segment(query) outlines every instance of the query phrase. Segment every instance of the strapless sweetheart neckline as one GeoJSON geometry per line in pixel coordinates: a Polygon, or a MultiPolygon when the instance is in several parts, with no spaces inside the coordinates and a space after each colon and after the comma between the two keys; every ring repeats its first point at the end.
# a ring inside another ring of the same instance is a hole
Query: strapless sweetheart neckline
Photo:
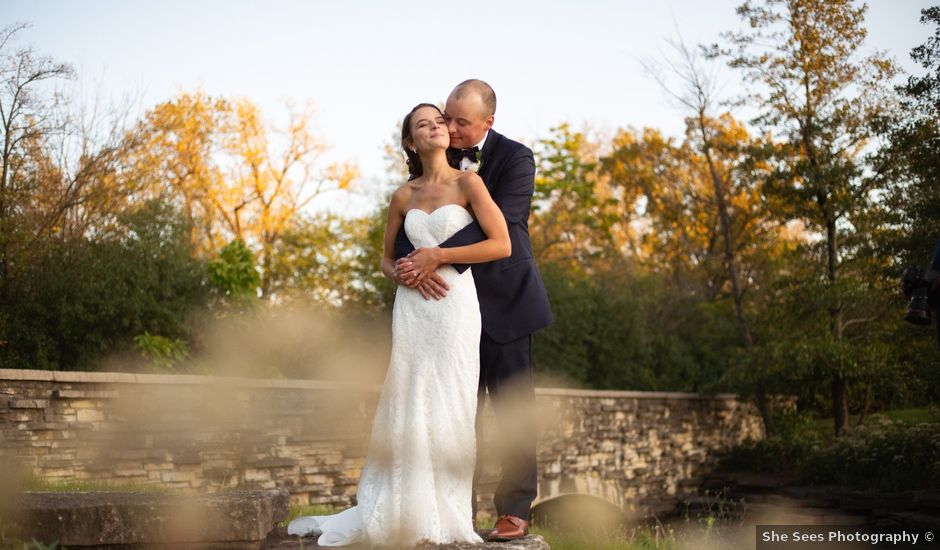
{"type": "Polygon", "coordinates": [[[443,209],[450,206],[455,206],[464,210],[469,213],[469,210],[465,207],[459,204],[455,203],[447,203],[436,208],[429,212],[423,210],[419,208],[412,208],[407,211],[405,215],[407,218],[407,215],[414,211],[418,211],[430,216],[443,209]]]}

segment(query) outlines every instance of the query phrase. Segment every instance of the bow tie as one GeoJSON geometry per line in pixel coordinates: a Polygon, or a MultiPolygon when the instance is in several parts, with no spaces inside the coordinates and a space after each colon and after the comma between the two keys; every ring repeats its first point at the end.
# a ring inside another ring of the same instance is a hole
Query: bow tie
{"type": "Polygon", "coordinates": [[[473,163],[479,162],[479,155],[480,151],[479,147],[476,146],[464,149],[457,149],[451,148],[447,150],[447,154],[448,162],[452,167],[459,168],[460,162],[462,159],[467,158],[473,163]]]}

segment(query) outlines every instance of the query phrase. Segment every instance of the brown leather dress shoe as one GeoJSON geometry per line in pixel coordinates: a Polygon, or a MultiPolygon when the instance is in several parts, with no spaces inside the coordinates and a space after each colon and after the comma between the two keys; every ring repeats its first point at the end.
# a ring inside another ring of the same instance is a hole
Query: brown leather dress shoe
{"type": "Polygon", "coordinates": [[[501,542],[520,539],[525,537],[527,533],[528,522],[517,517],[508,515],[503,515],[498,518],[493,529],[490,533],[487,540],[491,542],[501,542]]]}

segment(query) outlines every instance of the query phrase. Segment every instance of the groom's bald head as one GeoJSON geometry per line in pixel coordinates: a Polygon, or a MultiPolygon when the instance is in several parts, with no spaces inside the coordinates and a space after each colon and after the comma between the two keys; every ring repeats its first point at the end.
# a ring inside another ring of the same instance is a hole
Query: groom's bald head
{"type": "Polygon", "coordinates": [[[457,85],[450,94],[450,98],[457,100],[474,99],[478,99],[484,108],[483,117],[495,115],[496,107],[496,96],[494,91],[490,85],[483,81],[478,79],[469,79],[457,85]]]}
{"type": "Polygon", "coordinates": [[[481,141],[493,124],[496,105],[496,97],[494,91],[487,83],[477,79],[469,79],[456,86],[447,99],[445,106],[445,110],[451,142],[451,147],[460,148],[472,147],[481,141]]]}

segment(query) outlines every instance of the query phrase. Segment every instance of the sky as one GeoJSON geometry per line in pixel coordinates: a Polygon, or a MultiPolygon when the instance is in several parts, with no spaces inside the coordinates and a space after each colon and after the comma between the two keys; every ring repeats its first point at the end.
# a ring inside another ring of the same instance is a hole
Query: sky
{"type": "MultiPolygon", "coordinates": [[[[285,117],[287,100],[315,105],[314,131],[330,148],[326,160],[354,162],[363,176],[356,188],[367,195],[386,170],[383,147],[393,139],[397,124],[414,104],[426,101],[442,103],[453,86],[467,78],[481,78],[492,85],[498,97],[495,130],[532,145],[561,122],[599,130],[651,126],[678,137],[683,129],[683,114],[643,70],[641,61],[668,51],[666,40],[680,33],[687,44],[717,42],[722,31],[741,29],[742,24],[734,9],[742,0],[484,0],[479,2],[344,0],[159,0],[0,0],[0,26],[26,20],[33,25],[20,35],[20,44],[31,43],[38,51],[75,66],[83,86],[115,99],[132,93],[144,109],[181,92],[201,90],[208,94],[251,99],[273,120],[285,117]]],[[[920,72],[909,56],[910,49],[926,41],[931,29],[919,23],[919,11],[932,3],[928,0],[870,0],[866,23],[869,33],[864,49],[885,50],[906,72],[920,72]]],[[[729,97],[742,91],[735,73],[722,72],[722,93],[729,97]]]]}

